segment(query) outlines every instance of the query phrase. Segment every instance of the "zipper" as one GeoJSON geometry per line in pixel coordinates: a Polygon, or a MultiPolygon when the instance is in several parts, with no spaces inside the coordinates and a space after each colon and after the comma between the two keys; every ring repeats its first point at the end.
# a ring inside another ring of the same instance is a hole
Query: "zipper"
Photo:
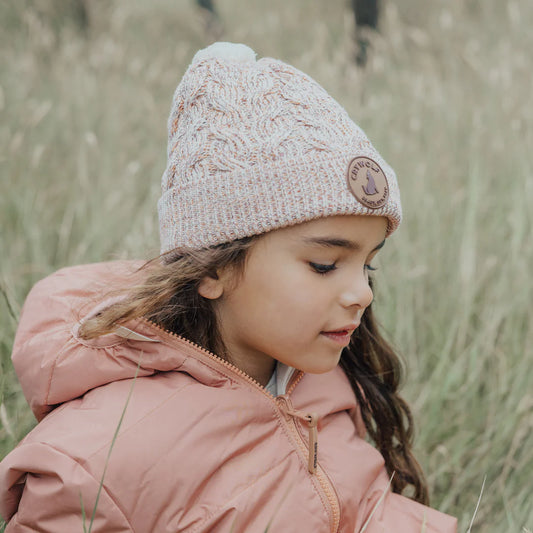
{"type": "MultiPolygon", "coordinates": [[[[190,340],[162,327],[156,323],[146,318],[141,317],[140,320],[175,340],[193,347],[208,357],[216,361],[237,375],[249,384],[258,389],[272,400],[276,398],[264,387],[256,380],[229,362],[190,340]]],[[[295,385],[292,386],[293,390],[295,385]]]]}
{"type": "MultiPolygon", "coordinates": [[[[171,331],[146,318],[142,317],[139,320],[158,330],[161,333],[183,343],[191,346],[198,350],[210,358],[215,360],[236,374],[250,384],[259,389],[270,398],[275,400],[274,396],[256,380],[244,372],[234,365],[194,342],[171,331]]],[[[291,394],[302,378],[305,373],[296,369],[287,386],[286,394],[291,394]]],[[[127,337],[120,332],[116,332],[121,336],[127,337]]],[[[145,338],[142,335],[136,334],[137,336],[145,338]]],[[[135,340],[143,340],[138,338],[135,340]]],[[[147,338],[147,340],[152,340],[147,338]]]]}
{"type": "Polygon", "coordinates": [[[319,483],[314,483],[327,501],[330,507],[325,509],[329,511],[331,532],[337,533],[340,522],[340,507],[335,490],[327,475],[318,462],[318,434],[317,429],[318,415],[314,413],[307,414],[297,410],[293,409],[292,403],[289,397],[303,377],[304,372],[300,371],[295,372],[288,384],[286,394],[275,397],[256,380],[229,362],[197,344],[164,328],[151,320],[141,316],[140,320],[167,336],[184,344],[191,346],[206,356],[214,360],[232,372],[236,374],[247,383],[265,395],[273,401],[282,416],[280,418],[285,420],[288,428],[295,438],[299,448],[303,455],[308,457],[308,471],[319,483]],[[296,422],[297,418],[307,422],[309,433],[309,439],[307,445],[304,441],[296,422]],[[282,407],[284,403],[286,408],[282,407]]]}
{"type": "MultiPolygon", "coordinates": [[[[318,416],[314,413],[306,414],[293,408],[290,398],[285,394],[277,397],[276,402],[281,412],[285,415],[285,419],[288,427],[298,444],[299,448],[303,455],[308,457],[308,471],[318,483],[313,482],[329,505],[329,510],[326,504],[325,506],[330,516],[330,529],[332,533],[337,533],[340,523],[340,505],[333,485],[325,472],[318,462],[318,439],[317,428],[318,416]],[[305,443],[297,424],[296,419],[304,420],[308,424],[309,437],[308,444],[305,443]]],[[[293,388],[301,378],[299,378],[293,386],[293,388]]]]}
{"type": "Polygon", "coordinates": [[[298,370],[294,373],[289,382],[287,386],[285,394],[290,395],[298,384],[302,378],[304,374],[303,372],[298,370]]]}

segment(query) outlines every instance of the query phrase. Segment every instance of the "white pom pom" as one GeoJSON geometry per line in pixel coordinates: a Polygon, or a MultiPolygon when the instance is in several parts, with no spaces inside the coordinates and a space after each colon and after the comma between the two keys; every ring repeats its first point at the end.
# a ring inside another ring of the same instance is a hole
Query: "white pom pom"
{"type": "Polygon", "coordinates": [[[256,58],[256,53],[249,47],[243,44],[224,42],[216,42],[208,47],[197,52],[194,57],[191,64],[194,64],[207,59],[216,58],[243,63],[246,62],[255,62],[256,58]]]}

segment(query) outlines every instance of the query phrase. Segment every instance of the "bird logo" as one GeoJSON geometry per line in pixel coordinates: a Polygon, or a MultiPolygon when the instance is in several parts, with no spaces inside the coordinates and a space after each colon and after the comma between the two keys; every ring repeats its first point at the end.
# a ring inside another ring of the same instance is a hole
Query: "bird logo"
{"type": "Polygon", "coordinates": [[[367,179],[367,185],[362,187],[366,195],[370,195],[369,196],[377,194],[379,192],[377,188],[373,177],[370,171],[370,170],[367,169],[366,175],[367,179]]]}
{"type": "Polygon", "coordinates": [[[370,158],[365,156],[359,156],[352,159],[348,165],[347,176],[347,181],[349,189],[358,202],[367,208],[372,209],[379,209],[386,205],[389,197],[389,185],[385,174],[377,162],[370,158]]]}

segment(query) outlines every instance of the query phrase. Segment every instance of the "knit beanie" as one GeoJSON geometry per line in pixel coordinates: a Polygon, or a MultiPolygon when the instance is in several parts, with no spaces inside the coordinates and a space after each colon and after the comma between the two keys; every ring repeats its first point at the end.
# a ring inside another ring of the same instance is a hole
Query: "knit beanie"
{"type": "Polygon", "coordinates": [[[168,123],[168,163],[162,179],[162,195],[158,203],[162,254],[183,247],[197,249],[235,240],[322,217],[347,214],[383,216],[388,218],[388,236],[396,229],[401,219],[400,195],[395,174],[343,108],[315,81],[294,67],[272,58],[256,59],[256,53],[244,44],[216,43],[197,52],[176,90],[168,123]]]}

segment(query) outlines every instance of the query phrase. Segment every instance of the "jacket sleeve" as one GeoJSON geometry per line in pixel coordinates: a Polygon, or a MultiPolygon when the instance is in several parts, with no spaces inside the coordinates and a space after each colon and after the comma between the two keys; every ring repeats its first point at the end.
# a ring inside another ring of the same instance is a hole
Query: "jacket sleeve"
{"type": "MultiPolygon", "coordinates": [[[[85,524],[88,532],[99,487],[99,482],[75,460],[61,452],[43,443],[23,443],[9,454],[0,465],[0,513],[8,522],[5,533],[27,533],[31,531],[37,531],[41,533],[68,533],[76,531],[84,531],[83,522],[82,501],[85,512],[85,524]]],[[[91,531],[93,533],[123,533],[134,531],[127,519],[103,486],[99,496],[91,531]]]]}
{"type": "Polygon", "coordinates": [[[374,484],[374,490],[370,491],[364,506],[363,521],[356,531],[367,533],[457,533],[457,519],[403,496],[390,491],[386,474],[384,470],[374,484]]]}

